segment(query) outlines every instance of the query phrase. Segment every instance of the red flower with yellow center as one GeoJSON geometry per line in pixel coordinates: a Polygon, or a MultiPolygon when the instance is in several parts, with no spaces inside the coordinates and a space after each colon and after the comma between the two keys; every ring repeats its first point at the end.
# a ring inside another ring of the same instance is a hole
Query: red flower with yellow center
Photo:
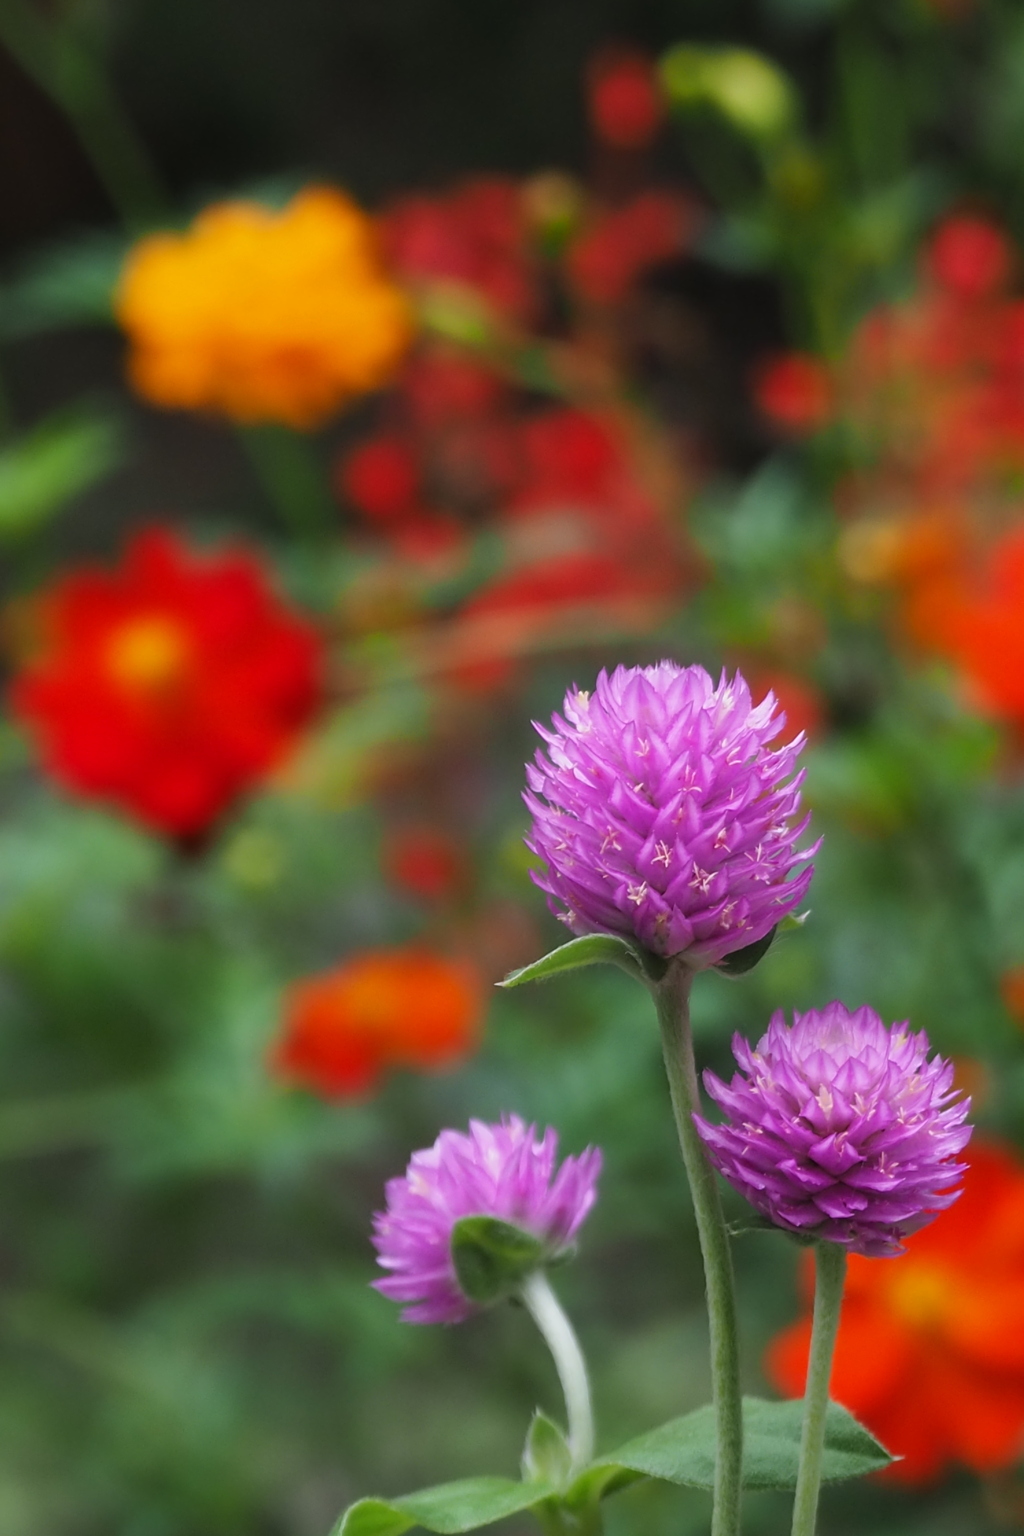
{"type": "MultiPolygon", "coordinates": [[[[1024,1166],[1011,1147],[988,1143],[964,1155],[969,1165],[960,1200],[933,1223],[907,1240],[905,1254],[892,1260],[851,1256],[830,1394],[862,1420],[900,1460],[885,1475],[910,1483],[929,1482],[954,1462],[985,1474],[1016,1462],[1024,1442],[1024,1166]]],[[[765,1361],[770,1380],[787,1396],[803,1393],[811,1330],[809,1314],[774,1338],[765,1361]]],[[[810,1264],[803,1273],[808,1302],[813,1288],[810,1264]]]]}
{"type": "Polygon", "coordinates": [[[271,1066],[281,1077],[330,1097],[362,1096],[373,1089],[383,1071],[399,1066],[427,1070],[451,1067],[466,1057],[477,1044],[483,1013],[478,977],[469,965],[416,947],[369,952],[357,955],[333,970],[294,983],[285,1001],[283,1034],[272,1052],[271,1066]]]}
{"type": "Polygon", "coordinates": [[[313,628],[274,598],[259,562],[243,551],[197,557],[169,531],[153,530],[134,537],[118,570],[81,569],[58,581],[34,601],[38,640],[15,676],[11,696],[13,710],[35,735],[47,771],[67,789],[114,804],[155,830],[186,840],[198,836],[279,762],[315,709],[320,693],[320,647],[313,628]]]}

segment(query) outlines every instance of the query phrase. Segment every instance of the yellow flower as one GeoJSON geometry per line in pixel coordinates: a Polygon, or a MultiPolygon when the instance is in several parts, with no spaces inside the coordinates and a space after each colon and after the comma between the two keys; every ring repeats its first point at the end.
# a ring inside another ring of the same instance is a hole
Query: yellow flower
{"type": "Polygon", "coordinates": [[[349,398],[385,385],[400,361],[413,332],[410,304],[382,266],[371,220],[346,195],[325,187],[308,187],[279,212],[248,201],[223,202],[203,211],[185,233],[163,233],[143,238],[128,255],[115,298],[116,315],[130,339],[129,372],[134,386],[143,397],[162,407],[212,410],[240,422],[277,421],[303,430],[317,425],[349,398]]]}

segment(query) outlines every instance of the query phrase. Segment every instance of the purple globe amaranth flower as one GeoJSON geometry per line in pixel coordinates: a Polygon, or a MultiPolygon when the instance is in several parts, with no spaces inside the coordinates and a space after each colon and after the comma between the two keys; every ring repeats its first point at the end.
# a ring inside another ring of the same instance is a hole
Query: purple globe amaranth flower
{"type": "Polygon", "coordinates": [[[837,1000],[822,1010],[795,1015],[791,1029],[777,1012],[756,1048],[737,1034],[732,1049],[740,1070],[728,1086],[708,1070],[703,1074],[707,1091],[726,1113],[726,1122],[715,1126],[695,1114],[695,1122],[711,1158],[723,1176],[774,1224],[807,1239],[833,1241],[868,1257],[899,1254],[904,1237],[928,1223],[960,1195],[955,1186],[965,1169],[956,1159],[972,1133],[964,1122],[971,1103],[953,1088],[954,1066],[937,1056],[929,1060],[927,1034],[910,1032],[905,1022],[889,1027],[867,1006],[851,1012],[837,1000]]]}
{"type": "Polygon", "coordinates": [[[566,1252],[594,1203],[602,1159],[599,1148],[587,1148],[579,1157],[566,1157],[556,1172],[557,1133],[549,1127],[540,1137],[516,1115],[508,1115],[497,1126],[471,1120],[468,1134],[444,1129],[432,1147],[413,1153],[405,1175],[386,1184],[386,1210],[375,1215],[373,1240],[381,1266],[394,1273],[373,1284],[384,1295],[405,1305],[402,1320],[418,1323],[459,1322],[480,1309],[459,1287],[452,1255],[452,1234],[457,1221],[468,1216],[491,1216],[537,1237],[543,1246],[542,1263],[556,1259],[566,1252]]]}
{"type": "Polygon", "coordinates": [[[755,708],[743,676],[722,677],[717,688],[704,668],[663,661],[654,666],[601,672],[593,694],[573,688],[566,696],[563,716],[553,716],[553,731],[535,725],[547,744],[527,768],[529,790],[524,797],[534,820],[527,844],[547,865],[533,880],[549,895],[549,907],[577,936],[600,931],[634,939],[660,957],[682,956],[693,969],[710,966],[765,937],[804,898],[814,870],[809,865],[793,874],[817,849],[796,849],[810,818],[797,822],[803,773],[792,775],[806,736],[802,734],[776,750],[769,749],[786,722],[771,693],[755,708]]]}

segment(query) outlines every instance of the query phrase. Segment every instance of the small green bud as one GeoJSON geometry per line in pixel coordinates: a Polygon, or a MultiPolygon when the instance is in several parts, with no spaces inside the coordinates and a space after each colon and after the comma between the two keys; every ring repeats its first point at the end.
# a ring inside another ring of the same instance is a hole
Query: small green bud
{"type": "Polygon", "coordinates": [[[774,64],[762,55],[746,49],[704,48],[679,44],[664,56],[661,63],[661,73],[666,92],[674,105],[685,108],[706,104],[714,107],[741,132],[759,140],[778,139],[790,130],[796,118],[796,93],[788,77],[774,64]]]}
{"type": "Polygon", "coordinates": [[[453,1227],[451,1241],[452,1259],[459,1287],[469,1300],[482,1305],[487,1305],[517,1293],[526,1277],[545,1263],[545,1247],[542,1241],[529,1232],[496,1218],[481,1215],[462,1218],[453,1227]]]}
{"type": "Polygon", "coordinates": [[[528,1433],[522,1457],[522,1471],[524,1480],[546,1482],[557,1488],[566,1482],[572,1470],[572,1454],[565,1436],[559,1426],[538,1409],[534,1414],[528,1433]]]}
{"type": "Polygon", "coordinates": [[[419,317],[424,328],[443,338],[471,348],[483,348],[494,342],[493,318],[485,305],[468,287],[455,283],[436,283],[426,288],[419,294],[418,303],[419,317]]]}

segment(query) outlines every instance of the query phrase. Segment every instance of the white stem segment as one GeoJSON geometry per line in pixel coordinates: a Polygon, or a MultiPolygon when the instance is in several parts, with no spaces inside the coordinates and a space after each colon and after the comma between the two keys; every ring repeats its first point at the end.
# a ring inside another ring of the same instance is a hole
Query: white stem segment
{"type": "Polygon", "coordinates": [[[589,1383],[585,1360],[574,1329],[557,1298],[543,1269],[538,1269],[528,1276],[521,1287],[521,1297],[549,1348],[555,1364],[564,1395],[568,1422],[568,1441],[574,1473],[592,1461],[594,1453],[594,1425],[589,1383]]]}

